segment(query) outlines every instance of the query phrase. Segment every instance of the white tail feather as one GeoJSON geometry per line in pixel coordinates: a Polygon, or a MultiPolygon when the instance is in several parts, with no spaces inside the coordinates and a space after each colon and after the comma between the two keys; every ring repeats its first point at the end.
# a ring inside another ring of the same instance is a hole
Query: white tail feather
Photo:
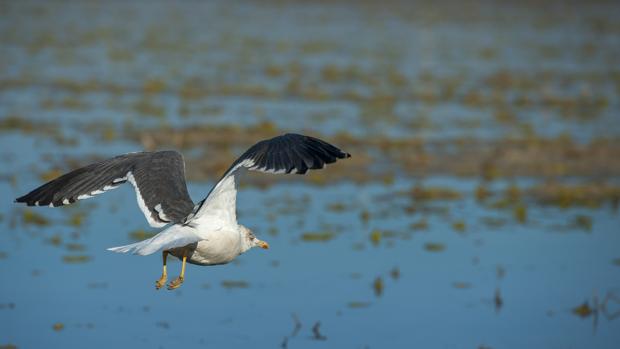
{"type": "Polygon", "coordinates": [[[193,232],[193,228],[186,226],[174,225],[159,233],[153,237],[139,242],[127,245],[109,248],[108,250],[119,253],[129,253],[141,255],[148,255],[163,250],[165,250],[177,247],[182,247],[201,240],[203,239],[193,232]]]}

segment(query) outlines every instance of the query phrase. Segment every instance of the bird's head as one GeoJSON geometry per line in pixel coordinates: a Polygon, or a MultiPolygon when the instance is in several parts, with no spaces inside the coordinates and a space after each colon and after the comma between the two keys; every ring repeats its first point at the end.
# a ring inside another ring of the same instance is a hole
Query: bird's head
{"type": "Polygon", "coordinates": [[[257,238],[251,230],[244,226],[239,225],[244,236],[243,246],[243,250],[244,252],[251,248],[255,247],[259,247],[265,249],[269,249],[269,245],[268,243],[257,238]]]}

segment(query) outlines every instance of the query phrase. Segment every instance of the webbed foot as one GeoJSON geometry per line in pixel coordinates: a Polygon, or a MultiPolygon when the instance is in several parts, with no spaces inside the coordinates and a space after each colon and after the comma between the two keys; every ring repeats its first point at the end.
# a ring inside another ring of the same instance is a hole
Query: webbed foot
{"type": "Polygon", "coordinates": [[[170,282],[167,287],[169,291],[170,290],[171,290],[179,288],[182,284],[184,280],[184,276],[180,276],[170,282]]]}

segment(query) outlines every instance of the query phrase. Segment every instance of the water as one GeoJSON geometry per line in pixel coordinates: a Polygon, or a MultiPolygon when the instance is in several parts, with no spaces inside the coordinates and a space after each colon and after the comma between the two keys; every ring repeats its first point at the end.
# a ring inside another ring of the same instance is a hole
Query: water
{"type": "MultiPolygon", "coordinates": [[[[207,347],[370,348],[385,347],[474,348],[571,347],[616,348],[620,340],[619,216],[612,200],[585,206],[544,205],[526,190],[547,178],[501,178],[488,182],[452,173],[412,178],[396,164],[382,163],[394,172],[393,181],[375,177],[359,184],[346,179],[317,186],[311,176],[264,187],[242,187],[238,201],[238,220],[271,245],[271,250],[251,250],[229,265],[210,267],[188,266],[185,284],[176,291],[155,290],[154,283],[161,273],[161,255],[127,256],[105,250],[132,242],[130,232],[149,229],[136,203],[132,187],[124,187],[70,207],[25,209],[11,201],[42,183],[41,175],[54,168],[67,169],[67,161],[139,150],[144,146],[122,133],[128,128],[147,129],[160,126],[233,125],[242,128],[268,121],[281,130],[313,133],[330,137],[343,132],[367,138],[409,137],[440,140],[468,137],[495,140],[529,129],[541,137],[566,135],[578,142],[618,137],[616,76],[613,63],[620,47],[614,23],[617,5],[550,6],[554,14],[548,21],[535,5],[494,5],[456,9],[432,4],[378,8],[340,4],[243,4],[234,7],[222,2],[170,4],[45,4],[21,2],[1,4],[0,121],[25,119],[36,126],[0,129],[0,237],[0,345],[14,344],[18,347],[207,347]],[[433,200],[415,199],[412,187],[451,189],[458,197],[433,200]],[[502,208],[501,199],[514,186],[521,188],[524,213],[513,202],[502,208]],[[494,116],[499,109],[514,111],[517,121],[503,122],[494,116]],[[494,193],[486,200],[475,199],[481,182],[494,193]],[[488,83],[489,76],[508,71],[508,83],[488,83]],[[31,211],[49,222],[40,226],[24,221],[31,211]],[[308,235],[322,236],[328,241],[309,241],[308,235]],[[586,301],[590,311],[574,311],[586,301]],[[529,105],[518,100],[531,95],[529,105]]],[[[195,202],[208,192],[214,182],[193,180],[188,186],[195,202]]],[[[619,182],[619,177],[581,178],[567,176],[562,183],[619,182]]],[[[169,276],[176,277],[181,263],[169,262],[169,276]]],[[[188,156],[202,150],[194,148],[182,150],[188,156]]],[[[324,171],[336,171],[346,160],[324,171]]]]}
{"type": "MultiPolygon", "coordinates": [[[[270,251],[252,250],[230,265],[214,267],[188,266],[186,282],[179,291],[155,291],[153,285],[160,272],[160,255],[140,257],[113,254],[103,248],[128,243],[127,229],[145,227],[129,187],[106,194],[89,212],[84,226],[78,229],[56,224],[46,228],[18,225],[2,234],[3,270],[2,304],[14,303],[15,308],[1,310],[5,341],[28,347],[44,345],[76,347],[88,343],[98,348],[113,345],[152,346],[198,345],[211,346],[278,346],[285,336],[291,346],[399,346],[405,343],[421,343],[433,347],[471,347],[476,345],[554,347],[576,346],[611,347],[617,340],[617,323],[601,317],[595,328],[592,318],[580,319],[570,310],[595,294],[602,298],[606,292],[616,290],[618,267],[610,262],[617,257],[617,213],[607,209],[588,211],[594,222],[591,234],[576,229],[561,230],[553,225],[565,223],[575,210],[535,209],[524,226],[511,222],[501,228],[489,228],[480,222],[480,216],[493,215],[512,220],[511,216],[482,209],[472,200],[446,205],[450,213],[428,216],[428,230],[413,233],[408,226],[420,218],[420,214],[406,215],[395,201],[379,198],[407,187],[408,183],[397,183],[391,187],[342,185],[314,188],[301,184],[281,185],[265,191],[250,189],[241,192],[239,203],[240,220],[272,245],[270,251]],[[91,262],[73,265],[61,262],[69,243],[83,243],[91,262]],[[302,232],[325,230],[328,225],[337,236],[329,242],[302,242],[302,232]],[[404,236],[383,239],[375,247],[367,233],[373,229],[398,232],[404,236]],[[358,218],[361,208],[385,213],[365,224],[358,218]],[[319,320],[326,344],[315,343],[310,328],[319,320]],[[355,203],[340,213],[326,209],[326,203],[355,203]],[[451,228],[451,220],[464,220],[468,226],[463,234],[451,228]],[[423,248],[428,241],[446,246],[442,252],[429,252],[423,248]],[[248,288],[223,288],[225,281],[244,281],[248,288]],[[303,325],[297,336],[292,337],[294,313],[303,325]],[[61,237],[58,247],[46,242],[53,234],[61,237]],[[383,285],[380,295],[372,285],[378,277],[383,285]],[[66,327],[58,333],[52,330],[52,324],[60,322],[66,327]],[[500,291],[501,305],[496,305],[495,293],[500,291]],[[277,235],[269,234],[270,227],[277,227],[277,235]],[[299,195],[309,202],[300,204],[299,195]],[[270,223],[269,215],[278,217],[270,223]]],[[[40,209],[55,223],[67,220],[72,209],[40,209]]],[[[452,186],[469,192],[472,182],[448,180],[452,186]]],[[[206,193],[207,185],[191,185],[191,193],[206,193]]],[[[178,273],[179,263],[169,263],[170,275],[178,273]]],[[[2,196],[13,195],[13,190],[2,185],[2,196]]]]}

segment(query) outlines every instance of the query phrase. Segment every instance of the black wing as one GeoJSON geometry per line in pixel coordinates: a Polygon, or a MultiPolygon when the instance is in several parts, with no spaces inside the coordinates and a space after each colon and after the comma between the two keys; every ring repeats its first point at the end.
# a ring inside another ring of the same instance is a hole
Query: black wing
{"type": "Polygon", "coordinates": [[[126,182],[130,182],[134,187],[139,205],[150,225],[156,227],[161,227],[171,222],[182,222],[186,216],[192,212],[194,205],[187,191],[184,172],[184,162],[181,154],[174,151],[162,151],[160,152],[141,152],[125,154],[80,168],[61,176],[18,198],[14,201],[25,203],[29,206],[48,206],[55,207],[70,204],[93,196],[115,188],[126,182]]]}
{"type": "Polygon", "coordinates": [[[349,154],[326,142],[313,137],[297,134],[286,134],[269,139],[261,141],[251,147],[235,161],[227,172],[230,173],[242,166],[252,170],[270,173],[289,173],[304,174],[310,169],[321,169],[327,164],[333,163],[338,159],[349,158],[349,154]]]}
{"type": "Polygon", "coordinates": [[[251,147],[236,160],[204,199],[198,205],[195,214],[188,217],[187,221],[193,220],[208,215],[209,212],[227,220],[231,224],[236,223],[236,187],[235,178],[238,170],[243,168],[262,172],[278,174],[287,173],[305,174],[309,169],[320,169],[337,160],[350,157],[349,154],[326,142],[313,137],[296,134],[286,134],[269,139],[261,141],[251,147]]]}

